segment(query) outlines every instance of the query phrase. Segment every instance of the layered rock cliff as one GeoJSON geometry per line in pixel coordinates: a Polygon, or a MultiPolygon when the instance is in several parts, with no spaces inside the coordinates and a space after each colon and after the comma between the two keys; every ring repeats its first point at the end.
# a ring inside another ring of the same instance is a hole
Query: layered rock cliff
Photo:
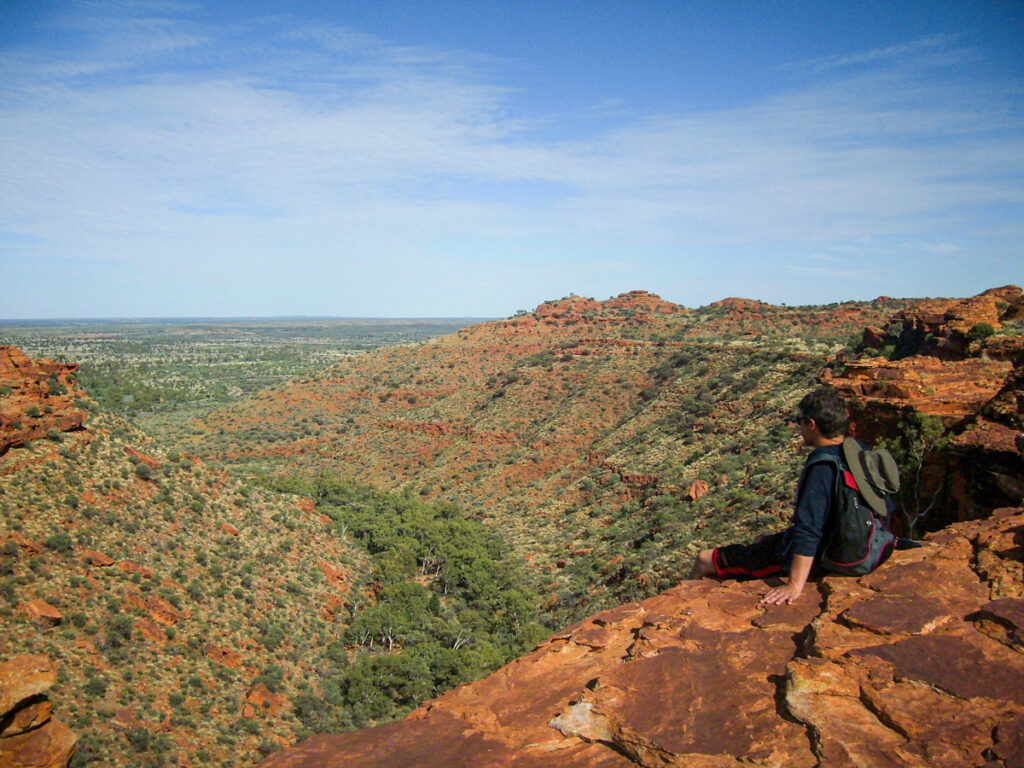
{"type": "Polygon", "coordinates": [[[968,299],[929,300],[895,314],[885,330],[866,329],[861,350],[876,342],[886,345],[892,359],[874,356],[843,362],[841,373],[833,377],[828,369],[824,378],[848,397],[858,437],[872,442],[901,434],[914,417],[932,418],[946,432],[940,446],[923,457],[920,496],[938,500],[928,524],[933,530],[953,521],[983,517],[996,507],[1018,503],[1024,492],[1024,334],[1003,332],[1010,324],[1019,329],[1024,298],[1020,287],[1004,286],[968,299]]]}

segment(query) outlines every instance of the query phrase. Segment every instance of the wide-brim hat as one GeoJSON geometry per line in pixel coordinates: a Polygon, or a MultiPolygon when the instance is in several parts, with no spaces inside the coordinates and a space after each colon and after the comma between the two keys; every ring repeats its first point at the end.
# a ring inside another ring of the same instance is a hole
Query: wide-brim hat
{"type": "Polygon", "coordinates": [[[881,517],[886,517],[888,513],[884,497],[897,492],[900,487],[899,469],[892,455],[887,450],[864,450],[856,440],[847,437],[843,444],[844,458],[857,483],[861,494],[875,512],[881,517]]]}

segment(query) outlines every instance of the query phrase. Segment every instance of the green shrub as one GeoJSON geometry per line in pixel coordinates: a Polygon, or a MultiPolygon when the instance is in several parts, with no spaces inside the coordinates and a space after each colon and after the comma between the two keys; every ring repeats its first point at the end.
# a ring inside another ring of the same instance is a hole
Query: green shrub
{"type": "Polygon", "coordinates": [[[152,734],[147,729],[140,727],[136,727],[127,731],[126,735],[130,745],[135,752],[143,752],[148,750],[152,734]]]}
{"type": "Polygon", "coordinates": [[[104,696],[108,687],[108,682],[102,678],[96,677],[90,677],[87,681],[83,689],[86,694],[93,698],[99,698],[104,696]]]}
{"type": "Polygon", "coordinates": [[[51,550],[65,554],[71,551],[73,547],[72,539],[68,533],[61,531],[46,538],[45,545],[51,550]]]}
{"type": "Polygon", "coordinates": [[[994,326],[986,322],[979,322],[970,329],[967,334],[967,338],[971,341],[978,341],[992,336],[995,332],[994,326]]]}
{"type": "Polygon", "coordinates": [[[64,384],[60,382],[56,375],[51,374],[51,375],[47,383],[48,385],[48,394],[54,396],[66,395],[68,390],[64,384]]]}

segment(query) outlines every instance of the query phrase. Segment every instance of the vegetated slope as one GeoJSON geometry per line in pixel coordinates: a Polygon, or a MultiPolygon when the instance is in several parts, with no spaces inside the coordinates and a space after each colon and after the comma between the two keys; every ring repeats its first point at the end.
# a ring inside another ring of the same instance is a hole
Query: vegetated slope
{"type": "Polygon", "coordinates": [[[786,517],[798,460],[793,432],[782,423],[832,353],[913,302],[882,299],[873,302],[790,308],[733,298],[699,310],[686,310],[640,290],[601,302],[572,296],[504,321],[479,324],[430,342],[375,351],[331,367],[321,375],[265,392],[191,423],[188,450],[250,470],[286,474],[327,470],[381,487],[454,502],[495,527],[531,565],[531,579],[545,591],[549,618],[555,625],[621,600],[655,592],[679,578],[697,546],[707,541],[773,530],[786,517]]]}
{"type": "Polygon", "coordinates": [[[257,757],[318,729],[362,726],[399,716],[426,698],[489,671],[523,651],[541,635],[531,624],[538,598],[517,585],[522,581],[497,537],[450,505],[443,507],[323,479],[290,488],[317,496],[319,511],[311,498],[247,485],[193,456],[165,451],[129,423],[100,410],[78,389],[75,365],[31,360],[9,346],[0,351],[0,661],[25,653],[43,655],[60,666],[60,678],[50,694],[56,708],[80,737],[74,765],[166,765],[251,764],[257,757]],[[432,550],[443,552],[454,567],[422,567],[432,550]]]}
{"type": "Polygon", "coordinates": [[[343,615],[350,584],[366,566],[358,551],[329,533],[310,503],[268,492],[252,491],[194,458],[164,454],[126,423],[94,413],[87,428],[12,450],[0,459],[0,616],[0,658],[24,652],[45,654],[60,665],[60,680],[50,693],[55,705],[80,737],[76,765],[158,765],[174,753],[187,765],[210,765],[229,757],[252,758],[263,744],[267,751],[292,740],[304,730],[294,717],[281,717],[310,666],[320,664],[337,631],[335,615],[343,615]]]}

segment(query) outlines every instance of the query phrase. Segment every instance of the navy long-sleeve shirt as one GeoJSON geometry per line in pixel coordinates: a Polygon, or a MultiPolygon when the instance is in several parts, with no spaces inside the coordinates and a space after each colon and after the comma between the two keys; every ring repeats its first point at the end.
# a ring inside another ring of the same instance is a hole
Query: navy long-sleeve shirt
{"type": "Polygon", "coordinates": [[[832,454],[842,459],[842,446],[838,445],[817,447],[809,454],[798,490],[789,538],[790,557],[794,554],[815,557],[819,554],[819,550],[831,508],[836,476],[836,466],[827,462],[813,464],[814,460],[825,454],[832,454]]]}

